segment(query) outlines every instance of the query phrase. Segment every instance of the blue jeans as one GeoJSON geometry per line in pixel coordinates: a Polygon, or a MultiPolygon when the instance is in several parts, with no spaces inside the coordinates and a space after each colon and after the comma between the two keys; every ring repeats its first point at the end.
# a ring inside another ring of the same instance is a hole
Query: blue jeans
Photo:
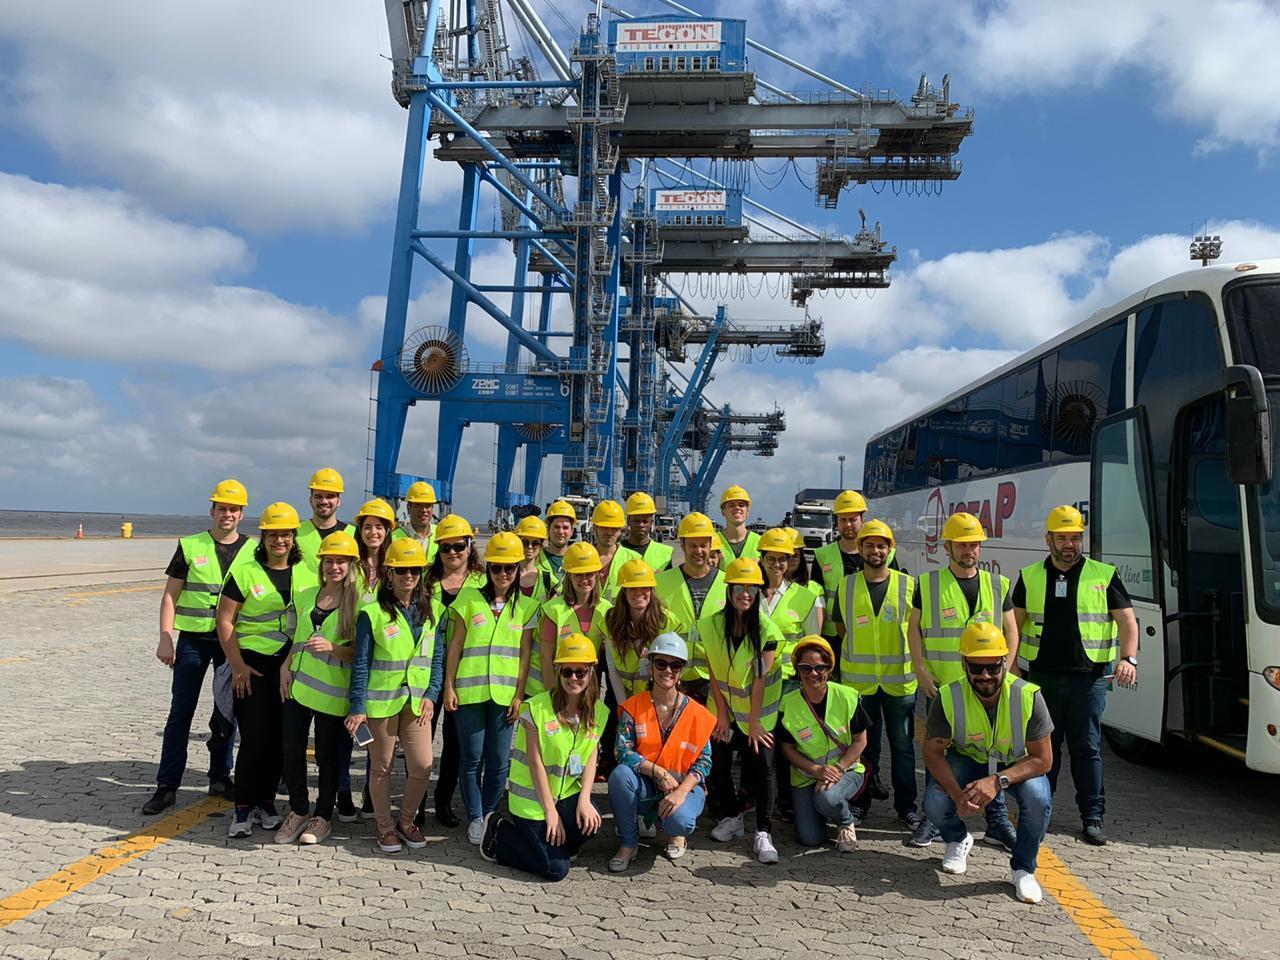
{"type": "Polygon", "coordinates": [[[498,809],[508,776],[513,727],[507,720],[507,708],[492,701],[482,703],[459,705],[456,726],[460,751],[460,770],[459,787],[468,820],[475,820],[498,809]]]}
{"type": "MultiPolygon", "coordinates": [[[[1010,862],[1012,870],[1024,870],[1034,873],[1039,849],[1045,836],[1052,812],[1052,793],[1047,777],[1042,775],[1011,786],[1005,792],[1012,794],[1019,810],[1016,839],[1010,862]]],[[[927,787],[924,803],[925,815],[938,827],[945,843],[961,841],[969,831],[957,813],[955,803],[935,781],[927,787]]],[[[987,766],[948,749],[946,756],[954,776],[961,787],[989,775],[987,766]]]]}
{"type": "MultiPolygon", "coordinates": [[[[161,759],[157,773],[157,785],[176,789],[181,785],[188,758],[188,744],[193,720],[207,671],[211,663],[215,669],[224,663],[225,656],[214,634],[189,633],[184,631],[178,634],[171,680],[171,704],[163,735],[161,759]]],[[[215,723],[210,725],[211,734],[207,744],[210,754],[208,777],[211,782],[228,777],[233,762],[234,727],[230,736],[224,736],[215,723]]]]}
{"type": "Polygon", "coordinates": [[[894,808],[901,817],[915,812],[917,799],[914,742],[914,716],[917,695],[895,696],[879,690],[874,694],[861,696],[860,701],[871,721],[867,745],[862,757],[876,774],[880,769],[882,732],[887,731],[889,746],[894,808]]]}
{"type": "MultiPolygon", "coordinates": [[[[649,777],[637,773],[630,767],[619,765],[610,774],[608,782],[609,801],[621,846],[635,848],[638,844],[637,816],[646,814],[655,807],[661,795],[649,777]]],[[[665,835],[687,837],[695,832],[697,819],[705,806],[705,790],[700,786],[695,786],[683,802],[670,816],[657,818],[661,828],[665,835]]]]}
{"type": "Polygon", "coordinates": [[[791,786],[791,792],[794,814],[794,823],[798,842],[807,847],[822,846],[826,838],[826,826],[829,821],[842,828],[854,822],[854,816],[848,800],[862,787],[864,775],[851,768],[835,785],[819,792],[813,785],[803,787],[791,786]]]}
{"type": "Polygon", "coordinates": [[[572,859],[591,838],[582,833],[578,825],[576,811],[581,794],[577,793],[557,801],[556,808],[564,828],[565,840],[561,845],[551,845],[546,840],[546,821],[526,819],[514,816],[500,821],[497,827],[496,859],[499,864],[534,874],[547,880],[557,882],[563,879],[569,871],[572,859]]]}
{"type": "Polygon", "coordinates": [[[1105,813],[1105,799],[1101,750],[1101,720],[1105,704],[1106,682],[1101,676],[1077,673],[1036,672],[1033,664],[1029,679],[1041,687],[1041,692],[1054,724],[1051,740],[1053,751],[1053,763],[1048,776],[1051,789],[1055,791],[1062,763],[1062,747],[1065,740],[1070,757],[1071,772],[1076,791],[1076,802],[1083,821],[1102,820],[1105,813]]]}
{"type": "MultiPolygon", "coordinates": [[[[1002,791],[987,807],[984,812],[986,822],[990,825],[1001,823],[1010,823],[1006,802],[1002,791]]],[[[925,772],[925,786],[926,798],[934,781],[926,765],[925,772]]],[[[935,701],[931,699],[925,699],[925,713],[927,717],[935,701]]],[[[926,819],[932,820],[926,808],[924,812],[926,819]]]]}

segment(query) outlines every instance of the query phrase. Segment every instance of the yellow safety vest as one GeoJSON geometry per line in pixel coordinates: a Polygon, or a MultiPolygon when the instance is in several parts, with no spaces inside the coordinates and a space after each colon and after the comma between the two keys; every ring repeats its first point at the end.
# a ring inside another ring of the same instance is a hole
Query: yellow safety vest
{"type": "Polygon", "coordinates": [[[506,706],[512,702],[519,679],[522,636],[524,629],[532,627],[538,610],[536,602],[512,589],[501,612],[495,617],[489,604],[478,588],[466,587],[458,593],[451,608],[452,617],[463,622],[466,632],[454,684],[460,705],[491,702],[506,706]]]}
{"type": "Polygon", "coordinates": [[[1009,579],[1004,577],[993,578],[989,571],[979,569],[979,599],[971,615],[964,593],[948,567],[924,574],[919,579],[921,600],[920,625],[924,660],[939,686],[964,679],[964,672],[959,650],[960,636],[968,623],[988,622],[1002,628],[1004,599],[1009,593],[1009,579]]]}
{"type": "Polygon", "coordinates": [[[442,604],[437,601],[433,603],[433,623],[423,624],[416,642],[407,618],[402,610],[397,607],[394,616],[388,614],[377,601],[362,607],[361,615],[369,619],[373,639],[373,651],[366,694],[366,714],[371,717],[390,717],[398,715],[407,703],[416,717],[422,714],[424,701],[430,685],[434,647],[444,611],[442,604]]]}
{"type": "Polygon", "coordinates": [[[1026,734],[1032,712],[1035,694],[1039,687],[1028,681],[1006,673],[993,725],[984,706],[966,678],[939,688],[939,698],[952,731],[951,749],[987,766],[991,772],[1027,757],[1026,734]]]}
{"type": "Polygon", "coordinates": [[[215,540],[208,531],[180,539],[180,546],[188,569],[187,576],[175,605],[174,628],[180,631],[196,633],[212,633],[216,630],[215,612],[223,584],[229,571],[247,560],[252,560],[258,542],[251,537],[242,543],[232,560],[229,570],[225,572],[220,569],[215,540]]]}
{"type": "MultiPolygon", "coordinates": [[[[821,725],[815,718],[815,709],[805,700],[803,689],[793,690],[781,699],[781,722],[793,739],[799,752],[809,760],[826,765],[836,762],[843,754],[851,737],[849,730],[860,700],[860,695],[855,689],[828,682],[826,700],[821,725]],[[830,738],[823,724],[839,739],[846,741],[843,746],[830,738]]],[[[812,786],[816,780],[792,764],[790,772],[790,784],[796,787],[812,786]]],[[[859,760],[852,769],[860,773],[866,772],[864,766],[859,760]]]]}
{"type": "MultiPolygon", "coordinates": [[[[1085,557],[1076,590],[1077,616],[1082,645],[1089,660],[1099,664],[1110,663],[1118,658],[1118,628],[1108,609],[1107,589],[1115,574],[1115,566],[1085,557]]],[[[1026,593],[1027,618],[1024,623],[1018,655],[1029,663],[1037,659],[1044,625],[1044,613],[1047,584],[1047,570],[1042,562],[1021,569],[1021,575],[1026,593]]]]}
{"type": "MultiPolygon", "coordinates": [[[[230,575],[235,581],[245,599],[238,613],[234,629],[240,648],[268,655],[278,653],[292,638],[296,625],[292,597],[286,599],[281,596],[261,564],[255,559],[240,565],[234,565],[230,575]]],[[[292,576],[297,576],[297,566],[292,576]]]]}
{"type": "MultiPolygon", "coordinates": [[[[725,631],[725,617],[723,613],[700,618],[698,626],[712,681],[720,690],[740,730],[749,733],[752,684],[761,673],[750,644],[744,638],[731,658],[725,631]]],[[[776,725],[782,690],[781,662],[775,657],[772,669],[765,675],[765,686],[759,721],[765,730],[773,730],[776,725]]],[[[760,617],[761,648],[773,641],[780,649],[783,635],[768,617],[760,617]]],[[[716,698],[708,697],[708,709],[717,714],[716,698]]]]}
{"type": "Polygon", "coordinates": [[[799,640],[806,634],[806,623],[818,599],[816,594],[803,585],[795,583],[789,583],[786,591],[768,616],[778,627],[784,637],[778,653],[784,680],[794,677],[795,671],[793,660],[794,649],[799,640]]]}
{"type": "MultiPolygon", "coordinates": [[[[313,573],[318,574],[319,568],[319,562],[318,551],[323,539],[322,535],[317,531],[311,519],[302,522],[296,533],[295,541],[302,556],[302,564],[313,573]]],[[[357,528],[352,524],[345,524],[335,528],[330,533],[340,529],[352,536],[357,538],[357,528]]]]}
{"type": "Polygon", "coordinates": [[[707,662],[699,636],[698,624],[701,617],[713,615],[723,609],[727,601],[727,591],[723,571],[718,571],[704,599],[700,611],[694,611],[692,597],[682,569],[675,567],[656,575],[657,593],[666,609],[671,628],[685,639],[690,658],[682,675],[682,680],[689,681],[708,678],[707,662]]]}
{"type": "Polygon", "coordinates": [[[530,722],[536,732],[540,756],[547,778],[552,800],[556,802],[583,791],[583,773],[597,747],[610,713],[604,703],[598,700],[594,708],[594,725],[588,728],[580,719],[577,729],[555,715],[550,692],[543,692],[524,702],[511,751],[507,790],[509,810],[513,815],[528,820],[545,821],[545,813],[538,799],[531,770],[528,764],[527,741],[530,722]]]}
{"type": "Polygon", "coordinates": [[[350,663],[341,661],[330,653],[315,654],[305,650],[305,645],[310,638],[318,633],[336,646],[350,644],[354,638],[338,636],[339,612],[336,608],[326,616],[318,630],[312,624],[312,615],[320,588],[315,586],[295,593],[295,606],[297,614],[290,667],[293,677],[290,694],[295,701],[317,712],[335,716],[346,716],[349,711],[349,688],[351,669],[350,663]]]}
{"type": "Polygon", "coordinates": [[[846,578],[844,589],[838,600],[846,632],[841,648],[841,683],[856,689],[861,695],[873,695],[880,689],[892,696],[905,696],[915,693],[918,683],[912,669],[907,638],[907,626],[914,578],[897,570],[890,570],[885,596],[878,612],[874,611],[864,571],[846,578]]]}

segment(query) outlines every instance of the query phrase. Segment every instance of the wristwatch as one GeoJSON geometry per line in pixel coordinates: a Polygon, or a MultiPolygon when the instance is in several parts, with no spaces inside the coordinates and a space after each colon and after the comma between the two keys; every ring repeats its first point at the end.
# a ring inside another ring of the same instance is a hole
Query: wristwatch
{"type": "Polygon", "coordinates": [[[1136,668],[1138,664],[1137,656],[1127,656],[1122,658],[1126,662],[1136,668]]]}
{"type": "Polygon", "coordinates": [[[996,778],[1000,789],[1009,789],[1011,782],[1008,776],[1004,774],[998,774],[996,778]]]}

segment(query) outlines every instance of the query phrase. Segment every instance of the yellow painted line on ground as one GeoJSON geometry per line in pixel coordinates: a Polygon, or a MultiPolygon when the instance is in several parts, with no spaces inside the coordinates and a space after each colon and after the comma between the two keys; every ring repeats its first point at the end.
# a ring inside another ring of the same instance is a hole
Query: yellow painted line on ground
{"type": "Polygon", "coordinates": [[[207,798],[153,823],[118,842],[80,860],[12,895],[0,900],[0,928],[4,928],[74,893],[103,876],[153,850],[204,821],[212,814],[230,806],[226,800],[219,798],[207,798]]]}
{"type": "Polygon", "coordinates": [[[1043,888],[1051,893],[1071,920],[1106,960],[1157,960],[1156,955],[1117,917],[1074,875],[1063,861],[1048,847],[1042,846],[1039,852],[1038,876],[1043,888]]]}
{"type": "Polygon", "coordinates": [[[102,596],[116,594],[147,591],[151,591],[162,589],[164,585],[160,583],[146,585],[93,591],[68,593],[65,597],[72,598],[78,598],[102,596]]]}

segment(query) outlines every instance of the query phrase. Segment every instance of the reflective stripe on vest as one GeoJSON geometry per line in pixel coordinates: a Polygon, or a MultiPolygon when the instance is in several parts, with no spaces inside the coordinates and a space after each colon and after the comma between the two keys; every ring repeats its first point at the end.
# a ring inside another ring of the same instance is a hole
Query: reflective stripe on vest
{"type": "MultiPolygon", "coordinates": [[[[295,540],[302,557],[302,564],[314,573],[319,573],[319,562],[318,551],[323,539],[322,535],[317,531],[312,520],[308,519],[301,524],[296,533],[295,540]]],[[[356,526],[345,523],[328,532],[335,532],[339,529],[358,539],[356,526]]]]}
{"type": "Polygon", "coordinates": [[[682,568],[676,566],[657,575],[657,594],[667,612],[670,629],[679,633],[685,639],[690,658],[682,675],[682,680],[689,681],[709,678],[706,657],[700,640],[698,623],[701,617],[713,615],[723,609],[727,600],[727,590],[722,570],[717,572],[699,610],[694,611],[692,597],[682,568]]]}
{"type": "Polygon", "coordinates": [[[311,619],[320,587],[314,587],[295,594],[295,606],[297,617],[290,667],[293,677],[290,695],[296,702],[317,712],[335,716],[346,716],[349,711],[349,687],[351,667],[329,653],[314,654],[305,650],[305,645],[312,636],[318,634],[336,645],[349,644],[353,638],[338,637],[339,610],[335,609],[328,614],[318,629],[314,628],[311,619]]]}
{"type": "Polygon", "coordinates": [[[287,600],[281,596],[264,569],[255,559],[242,565],[234,565],[231,574],[245,599],[238,612],[234,627],[234,633],[241,649],[271,655],[277,653],[292,639],[296,624],[292,599],[287,600]]]}
{"type": "Polygon", "coordinates": [[[1032,711],[1034,696],[1039,687],[1033,683],[1006,673],[993,727],[985,708],[967,679],[946,685],[938,690],[944,713],[952,729],[952,749],[988,767],[993,774],[999,766],[1007,766],[1020,760],[1027,755],[1026,734],[1032,711]]]}
{"type": "Polygon", "coordinates": [[[603,568],[601,572],[601,596],[612,603],[617,595],[617,577],[622,567],[631,560],[640,558],[639,554],[632,550],[623,546],[619,543],[616,547],[608,566],[603,568]]]}
{"type": "Polygon", "coordinates": [[[813,553],[821,571],[823,594],[828,615],[821,634],[829,639],[838,636],[834,620],[830,615],[830,611],[834,610],[839,595],[841,584],[845,577],[843,556],[837,540],[816,549],[813,553]]]}
{"type": "Polygon", "coordinates": [[[1004,598],[1008,590],[1008,579],[1002,576],[993,577],[989,571],[979,569],[979,595],[977,603],[971,615],[964,593],[948,567],[924,574],[919,579],[921,598],[920,625],[924,660],[939,686],[963,679],[964,673],[959,650],[960,636],[968,623],[987,622],[1002,626],[1004,598]]]}
{"type": "Polygon", "coordinates": [[[635,751],[645,759],[671,772],[678,781],[682,781],[702,754],[709,741],[715,725],[715,716],[698,702],[686,697],[684,706],[664,741],[661,727],[650,691],[632,696],[619,708],[633,719],[636,740],[635,751]]]}
{"type": "Polygon", "coordinates": [[[728,540],[723,530],[718,530],[717,535],[721,549],[720,568],[723,572],[734,559],[743,558],[754,558],[758,560],[760,556],[758,546],[760,537],[758,533],[749,530],[741,545],[741,549],[735,553],[732,545],[728,540]]]}
{"type": "Polygon", "coordinates": [[[911,663],[907,638],[907,624],[910,598],[914,582],[912,577],[899,571],[890,571],[886,592],[878,613],[873,607],[864,572],[847,577],[840,601],[846,635],[841,647],[840,682],[855,689],[863,695],[871,695],[882,689],[891,696],[906,696],[915,692],[918,685],[911,663]]]}
{"type": "Polygon", "coordinates": [[[515,740],[510,752],[510,763],[507,786],[509,811],[514,815],[529,820],[545,820],[545,815],[535,789],[532,771],[528,763],[527,740],[531,723],[538,739],[539,753],[547,778],[552,800],[556,802],[583,790],[582,774],[596,749],[608,718],[608,708],[598,700],[594,709],[594,725],[590,727],[580,721],[577,729],[556,717],[549,691],[537,695],[524,703],[516,727],[515,740]],[[578,773],[570,773],[571,759],[576,756],[581,764],[578,773]]]}
{"type": "MultiPolygon", "coordinates": [[[[844,752],[844,748],[830,739],[815,718],[813,709],[806,700],[802,689],[796,689],[785,695],[781,703],[781,723],[795,741],[795,746],[802,755],[815,763],[828,764],[836,762],[844,752]]],[[[851,740],[849,729],[851,721],[857,710],[861,696],[855,689],[828,682],[826,702],[822,719],[836,736],[851,740]]],[[[793,764],[789,764],[791,785],[797,787],[812,786],[815,780],[793,764]]],[[[866,772],[864,766],[859,761],[852,769],[860,773],[866,772]]]]}
{"type": "Polygon", "coordinates": [[[795,583],[789,583],[787,589],[768,616],[778,627],[784,638],[779,647],[778,656],[784,680],[792,678],[795,674],[793,659],[793,651],[799,640],[807,633],[806,624],[817,601],[817,596],[805,586],[795,583]]]}
{"type": "MultiPolygon", "coordinates": [[[[222,571],[219,562],[216,542],[208,531],[180,539],[180,545],[187,568],[187,576],[175,603],[174,628],[180,631],[199,633],[210,633],[216,630],[215,612],[227,571],[222,571]]],[[[242,544],[232,559],[229,570],[234,569],[246,558],[252,558],[258,541],[249,538],[242,544]]]]}
{"type": "Polygon", "coordinates": [[[539,610],[536,602],[513,591],[508,597],[502,611],[495,617],[488,602],[478,589],[468,587],[459,592],[451,609],[454,617],[461,620],[466,631],[454,683],[460,704],[494,702],[505,706],[511,704],[519,679],[522,635],[525,628],[533,624],[539,610]]]}
{"type": "Polygon", "coordinates": [[[367,716],[378,718],[396,716],[407,703],[414,714],[420,716],[431,679],[432,663],[438,629],[443,618],[443,605],[433,602],[432,622],[423,624],[416,642],[405,613],[397,607],[394,616],[387,613],[378,602],[366,604],[360,613],[369,619],[373,640],[373,650],[365,699],[367,716]]]}
{"type": "MultiPolygon", "coordinates": [[[[1115,573],[1116,567],[1086,557],[1078,579],[1076,592],[1077,618],[1082,646],[1090,662],[1106,664],[1118,658],[1118,628],[1108,609],[1107,590],[1115,573]]],[[[1029,663],[1037,659],[1044,625],[1044,612],[1047,587],[1047,570],[1042,562],[1021,569],[1021,575],[1026,593],[1026,618],[1018,651],[1018,657],[1029,663]]]]}
{"type": "MultiPolygon", "coordinates": [[[[753,655],[750,643],[744,639],[739,645],[731,661],[725,632],[725,616],[723,612],[699,620],[699,632],[706,655],[712,682],[721,692],[740,730],[746,734],[749,729],[751,702],[751,689],[759,673],[757,660],[753,655]]],[[[777,657],[766,677],[759,721],[765,730],[773,730],[776,724],[782,689],[782,673],[777,657]]],[[[777,626],[767,618],[760,618],[761,648],[771,641],[780,646],[782,638],[777,626]]],[[[716,699],[709,696],[708,705],[713,714],[717,713],[716,699]]]]}

